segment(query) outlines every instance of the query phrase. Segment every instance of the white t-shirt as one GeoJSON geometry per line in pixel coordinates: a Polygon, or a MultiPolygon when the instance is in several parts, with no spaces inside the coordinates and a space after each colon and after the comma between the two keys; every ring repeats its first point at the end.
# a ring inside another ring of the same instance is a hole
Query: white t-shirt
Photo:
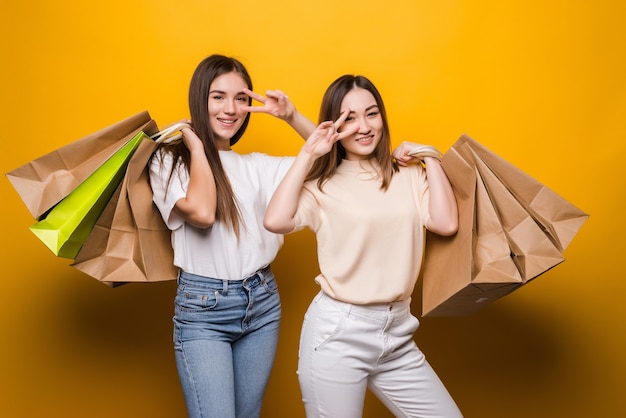
{"type": "Polygon", "coordinates": [[[295,159],[291,157],[275,157],[259,153],[239,154],[231,150],[219,152],[222,165],[228,177],[237,200],[243,223],[238,242],[233,230],[220,222],[216,222],[212,227],[205,229],[197,228],[187,223],[173,211],[175,203],[181,198],[185,197],[189,179],[186,170],[177,168],[168,185],[168,178],[173,161],[172,155],[165,152],[162,165],[158,154],[153,158],[150,170],[150,179],[153,192],[153,199],[168,227],[172,232],[172,244],[174,252],[174,265],[186,272],[203,276],[229,280],[241,280],[250,276],[273,261],[283,242],[283,235],[271,233],[264,228],[263,221],[265,210],[273,193],[295,159]]]}

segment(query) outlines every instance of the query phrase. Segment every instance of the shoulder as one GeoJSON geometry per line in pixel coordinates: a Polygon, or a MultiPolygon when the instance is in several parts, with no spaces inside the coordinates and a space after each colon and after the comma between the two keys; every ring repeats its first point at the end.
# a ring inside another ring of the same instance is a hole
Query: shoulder
{"type": "Polygon", "coordinates": [[[173,162],[174,158],[172,152],[160,146],[153,154],[150,159],[150,167],[151,171],[157,171],[165,169],[171,169],[173,162]]]}
{"type": "Polygon", "coordinates": [[[425,172],[424,168],[423,168],[422,164],[418,163],[414,163],[407,166],[399,166],[399,170],[393,176],[407,177],[422,176],[425,172]]]}
{"type": "Polygon", "coordinates": [[[296,157],[274,156],[259,152],[252,152],[252,153],[240,155],[241,161],[249,165],[262,169],[280,169],[280,167],[288,167],[292,164],[296,157]]]}
{"type": "Polygon", "coordinates": [[[257,152],[253,152],[242,154],[236,152],[231,150],[232,151],[220,152],[220,158],[223,160],[228,160],[241,161],[249,163],[265,163],[275,161],[279,161],[290,157],[284,157],[272,156],[265,153],[257,152]]]}
{"type": "Polygon", "coordinates": [[[420,188],[428,183],[427,182],[426,174],[425,170],[421,164],[417,163],[418,164],[411,164],[407,166],[400,166],[398,171],[394,173],[390,185],[394,187],[401,187],[399,188],[407,187],[407,185],[416,185],[420,188]]]}

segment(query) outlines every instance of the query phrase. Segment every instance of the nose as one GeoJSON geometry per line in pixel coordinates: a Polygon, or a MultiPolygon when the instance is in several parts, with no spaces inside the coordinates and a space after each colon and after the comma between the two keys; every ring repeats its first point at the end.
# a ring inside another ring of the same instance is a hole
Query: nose
{"type": "Polygon", "coordinates": [[[360,118],[358,124],[359,122],[359,128],[358,132],[362,134],[364,134],[369,133],[371,129],[367,120],[368,119],[362,118],[360,118]]]}
{"type": "Polygon", "coordinates": [[[232,114],[236,113],[236,104],[234,100],[226,100],[224,104],[223,111],[228,114],[232,114]]]}

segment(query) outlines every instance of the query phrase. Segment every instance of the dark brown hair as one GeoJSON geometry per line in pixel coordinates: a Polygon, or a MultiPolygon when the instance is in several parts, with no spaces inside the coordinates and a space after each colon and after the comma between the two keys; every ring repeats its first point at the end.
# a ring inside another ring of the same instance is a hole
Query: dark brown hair
{"type": "MultiPolygon", "coordinates": [[[[334,81],[328,88],[323,97],[319,115],[319,123],[326,121],[335,121],[340,117],[341,104],[347,93],[354,89],[359,88],[369,91],[374,97],[380,112],[383,124],[383,130],[382,137],[371,157],[376,160],[380,169],[381,189],[387,190],[394,172],[398,171],[398,166],[392,161],[391,152],[390,132],[383,100],[378,90],[370,80],[360,75],[343,75],[334,81]]],[[[337,168],[346,155],[345,149],[338,140],[333,146],[330,152],[316,160],[308,174],[306,180],[317,180],[318,187],[322,190],[323,184],[335,173],[337,168]]]]}
{"type": "MultiPolygon", "coordinates": [[[[228,178],[222,166],[218,150],[215,144],[214,134],[210,127],[208,111],[208,102],[210,87],[214,80],[221,75],[234,72],[241,76],[249,89],[253,89],[251,79],[244,65],[235,58],[215,54],[204,59],[195,70],[190,83],[188,100],[193,130],[203,142],[206,155],[215,179],[217,196],[216,220],[229,224],[238,237],[241,224],[241,219],[237,201],[228,178]]],[[[183,143],[179,142],[173,145],[162,145],[165,151],[172,153],[174,161],[173,167],[170,173],[170,180],[175,167],[180,163],[188,172],[191,160],[190,152],[183,143]]],[[[250,116],[248,112],[241,127],[230,140],[230,144],[234,145],[241,137],[248,126],[250,116]]]]}

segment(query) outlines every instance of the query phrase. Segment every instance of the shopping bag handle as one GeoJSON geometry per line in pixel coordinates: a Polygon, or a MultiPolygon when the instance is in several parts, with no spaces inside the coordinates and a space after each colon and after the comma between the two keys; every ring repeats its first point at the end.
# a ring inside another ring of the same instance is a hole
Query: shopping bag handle
{"type": "Polygon", "coordinates": [[[424,158],[425,157],[429,157],[434,158],[440,160],[442,159],[443,155],[438,149],[433,146],[429,145],[421,145],[408,152],[408,156],[415,156],[424,158]]]}
{"type": "Polygon", "coordinates": [[[179,140],[182,138],[182,133],[180,133],[173,135],[172,134],[177,131],[180,131],[184,128],[191,128],[191,124],[180,122],[162,130],[151,136],[151,139],[158,143],[165,143],[169,144],[179,140]]]}

